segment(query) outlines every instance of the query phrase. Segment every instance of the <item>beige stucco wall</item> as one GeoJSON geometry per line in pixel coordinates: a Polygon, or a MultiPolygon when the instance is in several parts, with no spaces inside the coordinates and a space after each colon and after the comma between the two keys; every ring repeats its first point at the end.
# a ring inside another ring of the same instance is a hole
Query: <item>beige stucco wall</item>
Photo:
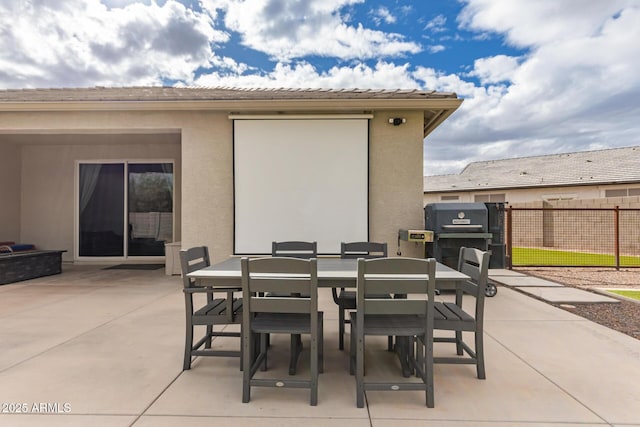
{"type": "Polygon", "coordinates": [[[14,241],[19,242],[20,238],[20,191],[21,187],[20,164],[21,153],[19,147],[15,144],[0,144],[0,241],[14,241]]]}
{"type": "Polygon", "coordinates": [[[182,205],[185,220],[182,225],[182,246],[186,248],[198,245],[207,245],[214,261],[224,259],[233,253],[233,161],[232,122],[224,113],[194,113],[190,118],[189,124],[183,128],[182,153],[183,164],[182,181],[183,188],[182,205]]]}
{"type": "MultiPolygon", "coordinates": [[[[75,186],[76,162],[80,160],[171,160],[175,162],[176,189],[174,197],[180,197],[179,175],[180,167],[180,154],[179,135],[141,135],[117,136],[83,135],[82,137],[74,136],[74,140],[86,140],[84,144],[80,142],[67,145],[58,143],[61,138],[49,135],[50,143],[34,145],[28,144],[22,146],[22,168],[21,239],[25,242],[35,243],[40,249],[67,249],[67,253],[63,255],[63,260],[74,260],[75,186]],[[100,143],[105,139],[113,140],[111,144],[100,143]],[[157,142],[164,139],[165,143],[157,142]]],[[[179,234],[179,209],[176,213],[176,229],[179,234]]]]}
{"type": "MultiPolygon", "coordinates": [[[[192,126],[183,130],[182,152],[183,164],[183,211],[193,220],[183,221],[182,234],[183,247],[205,244],[209,246],[214,259],[223,259],[233,253],[233,159],[232,124],[226,115],[207,113],[192,116],[192,126]]],[[[398,228],[414,227],[422,229],[422,185],[423,121],[421,112],[405,113],[384,111],[376,112],[370,123],[369,224],[371,240],[388,242],[390,254],[396,252],[398,228]],[[393,126],[388,123],[388,117],[407,117],[407,123],[401,126],[393,126]]],[[[403,243],[403,256],[421,256],[424,252],[421,245],[403,243]]]]}
{"type": "MultiPolygon", "coordinates": [[[[369,173],[370,227],[370,240],[388,242],[390,255],[395,255],[397,248],[397,233],[399,228],[411,228],[420,229],[424,228],[424,218],[422,201],[423,187],[423,122],[421,112],[400,113],[391,111],[375,113],[370,126],[370,169],[369,173]],[[388,123],[388,117],[405,117],[408,122],[399,126],[393,126],[388,123]]],[[[400,248],[402,256],[424,256],[424,244],[402,242],[400,248]]]]}
{"type": "MultiPolygon", "coordinates": [[[[177,231],[183,247],[205,244],[210,247],[214,261],[226,258],[233,252],[233,158],[232,125],[227,112],[203,111],[186,111],[106,112],[56,112],[0,114],[0,146],[6,149],[12,139],[20,139],[21,172],[20,237],[23,241],[29,240],[44,248],[68,249],[65,260],[73,259],[74,195],[74,173],[76,160],[107,159],[176,159],[176,215],[182,218],[177,231]],[[180,142],[152,143],[153,138],[164,138],[168,133],[180,142]],[[38,134],[38,144],[25,143],[25,134],[38,134]],[[131,140],[123,139],[122,134],[141,134],[131,140]],[[78,135],[87,136],[86,142],[78,139],[78,135]]],[[[398,228],[423,228],[422,186],[423,120],[422,111],[376,111],[370,123],[369,219],[370,239],[388,242],[390,254],[395,254],[398,228]],[[399,127],[388,124],[389,117],[405,117],[408,121],[399,127]]],[[[423,245],[403,242],[401,248],[403,256],[423,256],[423,245]]]]}
{"type": "Polygon", "coordinates": [[[424,195],[424,204],[441,202],[441,196],[459,196],[459,202],[473,202],[476,195],[499,194],[505,194],[505,200],[510,204],[526,203],[535,201],[569,199],[596,199],[605,197],[605,190],[621,188],[638,187],[638,185],[629,185],[613,184],[611,185],[561,186],[557,187],[522,189],[496,189],[488,191],[486,190],[481,191],[426,193],[424,195]]]}

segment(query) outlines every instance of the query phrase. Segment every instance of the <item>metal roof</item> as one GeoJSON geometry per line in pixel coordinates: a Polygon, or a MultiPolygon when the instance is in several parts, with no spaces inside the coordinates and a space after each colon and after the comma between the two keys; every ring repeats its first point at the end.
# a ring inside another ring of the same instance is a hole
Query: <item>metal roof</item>
{"type": "Polygon", "coordinates": [[[424,176],[424,192],[429,193],[518,188],[589,185],[640,182],[640,146],[539,156],[477,162],[469,163],[461,173],[452,175],[424,176]]]}

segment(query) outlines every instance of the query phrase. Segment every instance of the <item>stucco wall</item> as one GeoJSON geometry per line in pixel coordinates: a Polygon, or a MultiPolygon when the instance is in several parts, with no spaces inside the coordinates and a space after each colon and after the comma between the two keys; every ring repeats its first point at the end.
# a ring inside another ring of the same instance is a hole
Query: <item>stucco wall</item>
{"type": "MultiPolygon", "coordinates": [[[[108,159],[176,159],[176,215],[182,219],[177,231],[183,247],[205,244],[210,247],[214,261],[226,258],[233,252],[233,158],[232,123],[226,112],[197,112],[183,111],[93,112],[17,113],[0,115],[0,130],[17,134],[38,134],[39,144],[21,143],[21,239],[32,241],[44,248],[68,249],[64,260],[73,260],[74,194],[75,160],[108,159]],[[156,144],[122,139],[118,135],[132,133],[160,137],[165,134],[179,135],[179,143],[156,144]],[[80,133],[88,138],[86,142],[77,140],[80,133]]],[[[423,155],[423,117],[421,111],[381,111],[376,113],[370,123],[369,216],[370,240],[388,241],[390,254],[395,254],[398,228],[423,228],[422,181],[423,155]],[[408,121],[399,127],[388,124],[389,117],[405,117],[408,121]]],[[[401,249],[405,256],[423,256],[423,245],[403,242],[401,249]]],[[[10,136],[2,135],[0,143],[6,150],[10,136]]]]}
{"type": "MultiPolygon", "coordinates": [[[[75,211],[75,169],[77,160],[173,160],[175,164],[176,189],[174,197],[180,198],[180,156],[179,135],[76,135],[72,137],[55,135],[49,135],[46,144],[22,144],[22,191],[21,240],[35,244],[42,249],[67,249],[67,253],[63,255],[63,260],[73,260],[75,255],[73,242],[75,211]],[[64,140],[73,139],[74,144],[65,144],[64,140]]],[[[176,214],[176,228],[179,239],[179,210],[176,214]]]]}
{"type": "Polygon", "coordinates": [[[515,204],[546,200],[579,199],[595,199],[605,197],[605,190],[620,188],[637,187],[637,184],[631,185],[612,184],[610,185],[593,185],[522,189],[500,189],[476,191],[428,193],[424,193],[424,204],[441,202],[441,196],[459,196],[459,202],[473,202],[476,195],[499,194],[505,194],[506,201],[510,204],[515,204]]]}
{"type": "Polygon", "coordinates": [[[0,144],[0,241],[14,241],[19,242],[20,238],[20,191],[21,187],[20,166],[20,148],[15,144],[0,144]]]}
{"type": "MultiPolygon", "coordinates": [[[[388,242],[390,255],[395,255],[397,248],[397,233],[399,228],[409,228],[422,229],[424,225],[422,198],[423,192],[423,118],[421,112],[376,112],[370,126],[370,169],[369,173],[370,221],[370,240],[388,242]],[[407,119],[405,124],[398,126],[388,124],[389,117],[403,117],[407,119]]],[[[424,244],[403,242],[400,248],[403,256],[424,256],[424,244]]]]}
{"type": "Polygon", "coordinates": [[[224,113],[193,113],[190,118],[188,125],[183,128],[182,139],[182,156],[183,162],[182,183],[183,187],[182,200],[184,219],[182,226],[182,248],[200,245],[208,245],[213,261],[225,259],[233,253],[233,161],[232,122],[224,113]]]}

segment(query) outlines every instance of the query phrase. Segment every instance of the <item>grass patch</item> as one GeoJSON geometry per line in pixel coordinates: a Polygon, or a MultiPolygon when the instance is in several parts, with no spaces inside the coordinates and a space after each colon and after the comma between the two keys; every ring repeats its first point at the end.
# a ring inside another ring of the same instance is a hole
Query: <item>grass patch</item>
{"type": "Polygon", "coordinates": [[[613,293],[622,296],[636,300],[640,301],[640,290],[607,290],[607,292],[613,293]]]}
{"type": "MultiPolygon", "coordinates": [[[[616,267],[615,255],[593,253],[575,252],[534,248],[520,248],[514,247],[512,250],[512,263],[514,266],[519,265],[572,266],[605,266],[616,267]]],[[[640,266],[640,257],[624,256],[620,256],[620,266],[640,266]]]]}

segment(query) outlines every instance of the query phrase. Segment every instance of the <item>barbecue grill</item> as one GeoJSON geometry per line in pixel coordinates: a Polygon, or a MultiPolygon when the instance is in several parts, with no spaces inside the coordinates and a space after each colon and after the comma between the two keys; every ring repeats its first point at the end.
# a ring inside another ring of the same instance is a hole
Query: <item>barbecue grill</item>
{"type": "MultiPolygon", "coordinates": [[[[490,268],[504,268],[504,245],[502,212],[503,204],[489,203],[432,203],[425,206],[425,229],[434,231],[433,241],[425,244],[425,257],[432,257],[450,267],[457,268],[459,252],[461,247],[469,247],[491,252],[490,268]],[[492,243],[493,238],[496,243],[492,243]]],[[[491,296],[495,295],[495,285],[487,284],[487,295],[491,296]]]]}

